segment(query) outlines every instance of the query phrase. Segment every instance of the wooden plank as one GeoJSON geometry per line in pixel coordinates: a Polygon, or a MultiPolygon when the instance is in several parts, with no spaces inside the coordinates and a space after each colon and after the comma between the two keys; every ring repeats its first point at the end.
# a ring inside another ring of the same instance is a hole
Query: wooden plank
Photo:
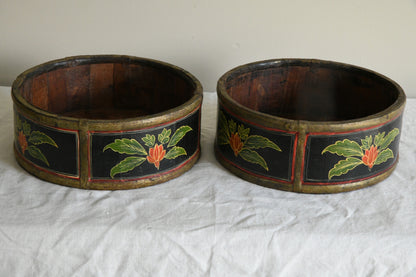
{"type": "Polygon", "coordinates": [[[92,64],[90,70],[90,84],[89,88],[90,92],[89,95],[89,99],[90,107],[95,109],[100,108],[104,109],[113,107],[114,95],[114,85],[113,87],[114,80],[113,76],[114,72],[114,64],[92,64]]]}
{"type": "Polygon", "coordinates": [[[48,73],[49,87],[49,110],[54,113],[63,113],[66,111],[67,107],[66,80],[65,69],[58,69],[48,73]]]}
{"type": "Polygon", "coordinates": [[[66,77],[67,81],[66,85],[67,105],[67,111],[72,112],[78,110],[84,110],[88,108],[89,104],[89,91],[90,69],[90,65],[81,65],[66,69],[66,77]]]}
{"type": "Polygon", "coordinates": [[[33,94],[32,103],[33,105],[43,110],[47,110],[48,108],[48,78],[47,74],[43,74],[38,76],[37,76],[33,79],[32,88],[32,96],[33,94]]]}
{"type": "Polygon", "coordinates": [[[27,79],[24,83],[22,87],[21,93],[23,98],[30,103],[32,103],[32,87],[33,79],[27,79]]]}

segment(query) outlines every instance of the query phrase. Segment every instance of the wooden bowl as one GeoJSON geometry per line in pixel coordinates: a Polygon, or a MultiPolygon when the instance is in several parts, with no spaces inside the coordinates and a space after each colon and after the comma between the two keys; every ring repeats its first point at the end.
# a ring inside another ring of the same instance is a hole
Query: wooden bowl
{"type": "Polygon", "coordinates": [[[218,124],[215,148],[216,156],[221,164],[235,174],[251,182],[268,187],[283,190],[308,193],[330,193],[354,190],[374,184],[384,179],[391,174],[397,164],[402,117],[405,104],[405,95],[402,89],[393,81],[375,72],[355,66],[327,61],[300,59],[282,59],[262,61],[241,66],[224,74],[218,81],[217,90],[219,101],[218,124]]]}
{"type": "Polygon", "coordinates": [[[15,142],[14,147],[16,159],[23,168],[39,178],[62,185],[87,189],[128,189],[142,187],[163,182],[178,176],[191,168],[200,156],[200,112],[202,100],[202,87],[198,80],[189,73],[178,67],[154,60],[127,56],[99,55],[95,56],[80,56],[51,61],[28,70],[17,77],[12,87],[12,96],[14,103],[15,127],[15,142]]]}

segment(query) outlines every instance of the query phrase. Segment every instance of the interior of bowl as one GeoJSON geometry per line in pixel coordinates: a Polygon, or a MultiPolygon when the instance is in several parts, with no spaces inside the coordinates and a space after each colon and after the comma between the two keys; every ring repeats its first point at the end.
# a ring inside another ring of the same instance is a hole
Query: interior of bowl
{"type": "Polygon", "coordinates": [[[89,58],[73,60],[66,60],[51,64],[46,64],[37,68],[26,75],[18,90],[24,99],[34,106],[48,112],[64,116],[93,119],[119,119],[156,114],[181,105],[191,99],[195,91],[195,84],[180,71],[167,65],[145,60],[125,58],[107,58],[99,59],[89,58]]]}
{"type": "Polygon", "coordinates": [[[382,111],[392,105],[397,99],[399,95],[399,90],[392,82],[378,74],[351,66],[336,63],[316,61],[303,61],[287,61],[253,64],[238,68],[230,73],[225,80],[225,90],[231,98],[240,104],[250,109],[276,116],[298,120],[321,121],[338,121],[355,119],[365,117],[382,111]]]}

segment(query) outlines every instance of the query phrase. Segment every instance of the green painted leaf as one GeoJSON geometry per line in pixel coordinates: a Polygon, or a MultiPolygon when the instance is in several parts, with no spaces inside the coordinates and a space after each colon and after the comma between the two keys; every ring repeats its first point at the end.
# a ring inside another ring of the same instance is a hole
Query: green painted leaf
{"type": "Polygon", "coordinates": [[[325,152],[329,152],[333,154],[336,154],[340,156],[350,157],[353,156],[359,156],[359,157],[363,156],[363,152],[360,146],[357,142],[346,139],[342,140],[344,141],[338,141],[335,143],[326,147],[322,152],[321,154],[324,154],[325,152]]]}
{"type": "Polygon", "coordinates": [[[103,151],[110,149],[114,151],[122,154],[139,155],[147,155],[146,151],[143,147],[137,140],[133,139],[130,139],[125,138],[121,139],[117,139],[112,143],[109,144],[104,147],[103,151]]]}
{"type": "Polygon", "coordinates": [[[221,128],[218,132],[217,137],[217,143],[220,145],[225,145],[229,144],[230,140],[230,137],[226,135],[224,130],[222,129],[221,128]]]}
{"type": "Polygon", "coordinates": [[[264,148],[268,147],[276,150],[277,151],[282,151],[276,144],[267,138],[263,137],[264,136],[253,135],[248,137],[244,144],[244,148],[251,149],[255,149],[264,148]]]}
{"type": "Polygon", "coordinates": [[[394,155],[392,150],[388,148],[380,152],[377,156],[376,160],[374,161],[374,165],[377,165],[387,161],[388,159],[393,158],[394,158],[394,155]]]}
{"type": "Polygon", "coordinates": [[[31,132],[31,128],[30,123],[29,125],[26,121],[22,123],[23,132],[25,136],[29,136],[31,132]]]}
{"type": "Polygon", "coordinates": [[[261,166],[266,170],[268,171],[269,170],[266,162],[257,152],[250,149],[244,148],[239,152],[240,157],[247,161],[248,162],[257,164],[261,166]]]}
{"type": "Polygon", "coordinates": [[[400,132],[398,128],[395,128],[389,132],[379,143],[378,146],[379,146],[379,150],[383,150],[387,148],[396,137],[399,133],[400,132]]]}
{"type": "Polygon", "coordinates": [[[238,132],[240,136],[241,140],[243,140],[243,141],[247,139],[250,131],[250,128],[244,128],[244,125],[240,124],[238,127],[238,132]]]}
{"type": "Polygon", "coordinates": [[[183,155],[187,155],[187,153],[185,149],[181,147],[176,146],[174,147],[168,151],[164,158],[169,159],[174,159],[178,157],[179,156],[183,155]]]}
{"type": "Polygon", "coordinates": [[[45,134],[39,131],[33,131],[27,141],[35,145],[44,144],[49,144],[57,148],[58,148],[58,146],[52,138],[45,134]]]}
{"type": "Polygon", "coordinates": [[[22,128],[22,123],[19,116],[16,114],[15,115],[15,122],[17,130],[21,130],[22,128]]]}
{"type": "Polygon", "coordinates": [[[367,150],[370,149],[370,148],[372,144],[372,136],[370,135],[371,136],[366,136],[365,139],[361,139],[361,143],[362,143],[361,147],[363,150],[367,150]]]}
{"type": "Polygon", "coordinates": [[[147,159],[144,157],[131,156],[126,158],[116,165],[111,169],[110,174],[111,178],[114,178],[115,175],[120,173],[124,173],[130,171],[139,166],[147,159]]]}
{"type": "Polygon", "coordinates": [[[329,181],[332,177],[336,176],[339,176],[345,174],[359,165],[362,164],[362,160],[354,157],[348,157],[347,159],[339,161],[337,164],[335,164],[333,168],[329,171],[328,175],[329,181]]]}
{"type": "Polygon", "coordinates": [[[158,135],[158,140],[161,144],[165,144],[168,143],[171,132],[171,130],[170,129],[166,129],[164,128],[161,134],[158,135]]]}
{"type": "Polygon", "coordinates": [[[237,129],[237,125],[231,118],[229,121],[229,130],[231,134],[235,133],[237,129]]]}
{"type": "Polygon", "coordinates": [[[142,140],[145,144],[145,145],[149,147],[153,147],[155,143],[155,137],[154,135],[146,134],[146,136],[142,138],[142,140]]]}
{"type": "Polygon", "coordinates": [[[34,158],[42,161],[48,166],[49,166],[49,162],[48,161],[41,151],[40,149],[35,146],[32,145],[27,148],[29,154],[34,158]]]}
{"type": "Polygon", "coordinates": [[[227,120],[223,112],[220,112],[219,117],[220,118],[219,123],[219,130],[224,132],[225,135],[227,139],[227,141],[230,137],[230,133],[228,125],[227,120]]]}
{"type": "Polygon", "coordinates": [[[376,146],[380,146],[379,145],[383,140],[385,133],[386,132],[381,132],[383,133],[378,133],[374,138],[374,143],[376,146]]]}
{"type": "Polygon", "coordinates": [[[181,126],[181,127],[177,129],[171,138],[169,142],[167,147],[175,146],[186,134],[188,132],[192,130],[192,128],[188,126],[181,126]]]}

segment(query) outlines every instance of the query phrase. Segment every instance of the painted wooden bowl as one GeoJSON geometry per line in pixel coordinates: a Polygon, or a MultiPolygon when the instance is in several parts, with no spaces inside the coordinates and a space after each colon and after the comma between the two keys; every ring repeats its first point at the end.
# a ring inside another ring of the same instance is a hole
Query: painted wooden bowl
{"type": "Polygon", "coordinates": [[[217,90],[219,100],[218,125],[215,146],[216,157],[223,166],[242,178],[257,184],[276,189],[308,193],[330,193],[354,190],[374,184],[388,177],[394,169],[398,161],[402,116],[405,104],[405,94],[397,83],[375,72],[350,65],[327,61],[299,59],[282,59],[262,61],[240,66],[224,74],[218,81],[217,90]]]}
{"type": "Polygon", "coordinates": [[[41,179],[68,186],[87,189],[126,189],[142,187],[163,182],[178,176],[191,168],[200,156],[200,113],[202,98],[202,87],[198,80],[183,69],[158,61],[128,56],[98,55],[71,57],[53,61],[40,65],[26,71],[17,77],[12,87],[12,96],[14,103],[15,129],[15,141],[14,148],[17,161],[25,169],[41,179]]]}

